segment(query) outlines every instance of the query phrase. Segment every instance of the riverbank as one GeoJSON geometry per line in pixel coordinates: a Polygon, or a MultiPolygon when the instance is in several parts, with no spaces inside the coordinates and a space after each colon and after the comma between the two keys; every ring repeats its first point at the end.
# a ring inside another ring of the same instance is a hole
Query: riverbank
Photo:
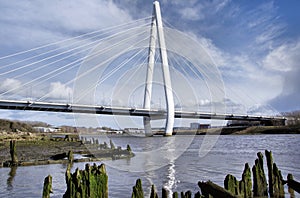
{"type": "Polygon", "coordinates": [[[267,134],[300,134],[300,127],[298,126],[252,126],[239,131],[237,131],[231,134],[242,135],[250,135],[267,134]]]}
{"type": "MultiPolygon", "coordinates": [[[[270,134],[300,134],[300,126],[239,126],[229,127],[225,126],[227,127],[217,127],[205,129],[200,129],[186,130],[188,129],[182,130],[174,130],[173,135],[249,135],[270,134]]],[[[160,131],[155,133],[155,135],[164,135],[164,131],[160,131]]]]}
{"type": "Polygon", "coordinates": [[[19,166],[40,165],[62,163],[68,163],[68,153],[72,150],[73,156],[72,162],[81,162],[100,161],[106,159],[116,159],[132,157],[134,155],[131,151],[130,145],[124,149],[115,146],[112,141],[108,144],[105,142],[103,143],[80,140],[78,135],[67,135],[60,137],[55,137],[49,134],[22,132],[13,132],[9,133],[3,131],[0,135],[0,166],[11,166],[11,155],[10,142],[14,140],[16,147],[17,165],[19,166]]]}

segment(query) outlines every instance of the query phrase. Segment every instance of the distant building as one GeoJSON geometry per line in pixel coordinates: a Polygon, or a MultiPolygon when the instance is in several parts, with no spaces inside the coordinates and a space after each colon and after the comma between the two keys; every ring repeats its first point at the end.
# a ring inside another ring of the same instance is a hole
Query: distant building
{"type": "Polygon", "coordinates": [[[206,124],[194,123],[190,123],[190,129],[193,130],[202,129],[206,129],[210,128],[210,124],[206,124]]]}
{"type": "Polygon", "coordinates": [[[59,128],[47,127],[34,127],[34,129],[38,132],[58,132],[61,130],[59,128]]]}
{"type": "Polygon", "coordinates": [[[200,124],[200,129],[206,129],[210,128],[210,124],[200,124]]]}
{"type": "Polygon", "coordinates": [[[144,129],[134,128],[125,128],[124,131],[125,133],[134,134],[141,134],[145,133],[144,129]]]}
{"type": "Polygon", "coordinates": [[[200,123],[190,123],[190,129],[199,129],[200,127],[200,123]]]}

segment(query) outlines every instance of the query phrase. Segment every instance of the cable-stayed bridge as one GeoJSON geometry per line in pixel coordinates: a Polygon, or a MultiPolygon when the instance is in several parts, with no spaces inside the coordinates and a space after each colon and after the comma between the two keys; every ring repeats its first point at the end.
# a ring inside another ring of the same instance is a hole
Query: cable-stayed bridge
{"type": "Polygon", "coordinates": [[[155,0],[153,8],[153,13],[151,17],[138,20],[114,27],[85,34],[65,40],[9,55],[0,57],[1,65],[0,77],[2,81],[0,97],[0,109],[79,113],[130,116],[142,116],[146,135],[152,135],[151,120],[165,119],[165,135],[172,135],[175,118],[196,119],[231,120],[258,121],[265,125],[284,124],[285,119],[281,117],[243,114],[236,112],[228,113],[223,77],[207,53],[195,39],[176,30],[163,26],[159,3],[155,0]]]}

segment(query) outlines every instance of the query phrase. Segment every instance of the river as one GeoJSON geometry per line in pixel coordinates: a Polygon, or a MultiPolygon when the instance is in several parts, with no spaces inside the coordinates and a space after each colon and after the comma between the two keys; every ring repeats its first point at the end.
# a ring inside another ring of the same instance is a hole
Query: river
{"type": "MultiPolygon", "coordinates": [[[[154,183],[160,193],[163,186],[170,191],[185,191],[190,190],[195,193],[200,190],[196,183],[199,181],[205,181],[210,180],[222,186],[225,176],[230,173],[240,179],[245,163],[248,162],[252,168],[256,157],[256,153],[260,151],[264,153],[265,149],[273,151],[274,160],[281,171],[284,178],[291,172],[296,180],[300,181],[300,135],[249,135],[205,136],[183,136],[180,135],[172,137],[159,137],[145,138],[129,136],[125,137],[121,136],[110,137],[115,144],[124,148],[127,144],[131,145],[132,150],[136,153],[136,157],[127,160],[103,161],[105,163],[109,178],[109,197],[117,198],[131,197],[132,187],[135,183],[136,179],[141,178],[146,196],[149,196],[151,184],[154,183]]],[[[19,167],[15,169],[5,168],[0,168],[0,197],[41,197],[44,178],[51,173],[53,179],[53,193],[51,197],[61,197],[66,190],[65,175],[66,165],[62,164],[25,167],[19,167]]],[[[84,169],[85,163],[75,163],[72,168],[72,172],[77,168],[84,169]]],[[[267,170],[265,166],[266,175],[267,170]]]]}

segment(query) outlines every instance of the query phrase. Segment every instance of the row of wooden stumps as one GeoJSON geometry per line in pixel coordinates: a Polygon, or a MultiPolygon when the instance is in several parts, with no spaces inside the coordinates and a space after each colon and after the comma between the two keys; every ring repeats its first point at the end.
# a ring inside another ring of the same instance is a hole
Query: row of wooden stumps
{"type": "Polygon", "coordinates": [[[285,181],[283,178],[281,172],[273,161],[272,152],[265,150],[265,154],[267,163],[268,171],[268,182],[264,171],[263,160],[263,155],[261,152],[257,153],[257,158],[252,168],[253,178],[253,184],[252,186],[251,171],[248,163],[245,164],[244,172],[243,172],[241,181],[239,181],[233,176],[229,174],[226,177],[224,181],[224,188],[234,195],[241,197],[274,197],[279,198],[285,196],[284,188],[284,184],[287,184],[289,188],[289,192],[291,195],[291,197],[294,197],[294,189],[300,194],[300,183],[293,180],[293,177],[290,173],[285,181]]]}
{"type": "MultiPolygon", "coordinates": [[[[250,165],[246,162],[245,167],[242,176],[242,178],[239,182],[234,176],[229,174],[225,177],[224,184],[224,188],[210,181],[204,182],[198,182],[202,195],[198,191],[194,196],[194,198],[201,198],[199,197],[208,198],[240,198],[263,197],[270,197],[283,198],[285,195],[284,188],[284,184],[288,185],[291,197],[295,197],[294,191],[300,192],[300,183],[294,180],[292,175],[290,173],[287,177],[287,181],[283,179],[281,172],[277,167],[276,163],[273,162],[272,152],[266,150],[265,153],[267,162],[268,172],[268,178],[269,184],[267,181],[263,166],[263,155],[261,152],[257,153],[258,158],[255,161],[255,163],[252,168],[253,178],[252,181],[250,165]]],[[[144,195],[142,187],[141,181],[139,178],[133,188],[132,198],[144,198],[144,195]]],[[[171,195],[169,195],[167,190],[162,189],[162,198],[167,198],[169,197],[178,198],[179,194],[175,192],[171,195]]],[[[181,198],[192,198],[192,194],[191,190],[186,192],[181,192],[180,194],[181,198]]],[[[150,198],[158,198],[158,196],[153,185],[152,185],[150,198]]]]}
{"type": "MultiPolygon", "coordinates": [[[[269,184],[267,181],[263,166],[263,154],[259,152],[252,168],[253,178],[252,181],[250,165],[246,162],[241,181],[239,181],[232,175],[228,174],[224,181],[224,188],[210,181],[197,183],[201,190],[201,194],[199,191],[193,196],[191,191],[181,192],[182,193],[174,192],[171,196],[167,190],[163,188],[162,191],[162,198],[178,198],[180,194],[181,198],[227,198],[270,197],[274,197],[279,198],[284,197],[284,184],[287,183],[291,197],[295,197],[294,190],[300,193],[300,183],[294,180],[292,175],[289,174],[286,181],[282,177],[281,172],[277,167],[276,163],[273,162],[272,152],[265,151],[268,169],[268,176],[269,184]]],[[[76,169],[75,173],[70,173],[70,164],[68,167],[66,174],[67,189],[64,195],[64,198],[71,197],[69,198],[82,197],[91,197],[108,198],[108,177],[103,163],[98,167],[95,163],[93,166],[86,164],[85,170],[80,170],[76,169]]],[[[131,198],[144,198],[144,193],[141,180],[139,178],[133,188],[131,198]]],[[[43,197],[45,198],[49,198],[52,190],[52,180],[51,175],[45,178],[44,184],[43,197]]],[[[151,188],[150,198],[158,198],[158,194],[155,189],[154,184],[151,188]]]]}
{"type": "MultiPolygon", "coordinates": [[[[77,168],[74,173],[70,173],[71,164],[69,164],[67,170],[65,174],[65,178],[67,186],[67,190],[63,196],[63,198],[75,198],[79,197],[84,198],[90,198],[94,197],[101,198],[108,198],[108,177],[106,173],[106,169],[104,164],[97,166],[95,163],[92,167],[87,163],[84,170],[80,170],[77,168]]],[[[43,194],[43,198],[50,198],[50,193],[52,193],[52,178],[50,174],[45,178],[44,183],[43,194]]]]}

